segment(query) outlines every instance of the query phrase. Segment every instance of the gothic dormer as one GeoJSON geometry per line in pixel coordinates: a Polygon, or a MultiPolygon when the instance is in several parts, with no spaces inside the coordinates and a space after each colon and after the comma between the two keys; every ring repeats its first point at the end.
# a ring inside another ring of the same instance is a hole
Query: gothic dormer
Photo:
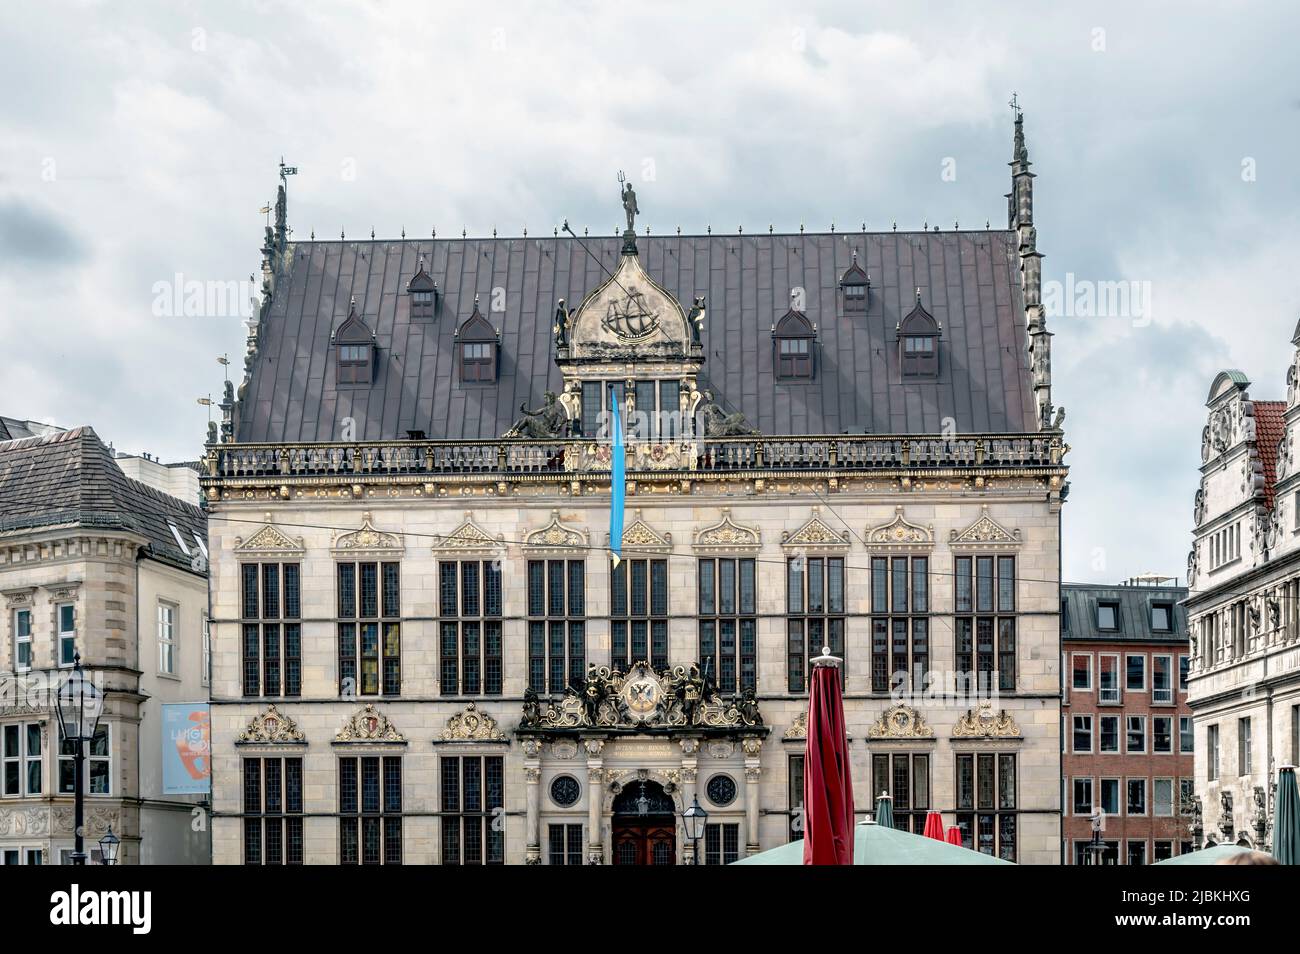
{"type": "Polygon", "coordinates": [[[460,382],[480,384],[496,382],[500,335],[480,312],[476,295],[473,311],[455,333],[460,382]]]}
{"type": "Polygon", "coordinates": [[[843,297],[843,310],[846,315],[863,314],[867,311],[869,303],[870,281],[866,271],[859,265],[857,249],[852,252],[852,263],[840,278],[840,286],[843,297]]]}
{"type": "Polygon", "coordinates": [[[410,298],[410,318],[434,318],[438,291],[436,282],[425,270],[425,258],[421,257],[415,274],[407,285],[407,291],[410,298]]]}
{"type": "Polygon", "coordinates": [[[899,324],[897,330],[901,373],[904,378],[916,378],[937,377],[939,370],[939,347],[941,326],[922,305],[920,289],[917,289],[915,307],[899,324]]]}
{"type": "Polygon", "coordinates": [[[337,382],[340,386],[357,385],[369,386],[373,381],[373,370],[376,347],[375,335],[357,312],[356,301],[353,297],[348,316],[332,335],[331,340],[336,356],[337,382]]]}
{"type": "Polygon", "coordinates": [[[812,379],[815,375],[815,354],[816,326],[798,306],[797,297],[792,295],[790,309],[772,326],[774,365],[777,379],[784,380],[812,379]]]}

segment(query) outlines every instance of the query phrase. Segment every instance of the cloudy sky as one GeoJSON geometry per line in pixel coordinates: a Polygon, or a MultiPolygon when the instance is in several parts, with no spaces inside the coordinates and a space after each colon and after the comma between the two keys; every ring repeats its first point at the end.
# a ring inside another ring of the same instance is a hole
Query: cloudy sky
{"type": "Polygon", "coordinates": [[[259,269],[264,203],[273,198],[280,155],[302,170],[291,182],[290,221],[298,237],[410,233],[547,231],[564,219],[612,231],[619,215],[612,170],[635,170],[644,218],[653,229],[861,227],[1005,223],[1013,89],[1025,111],[1046,280],[1077,289],[1130,281],[1140,294],[1125,310],[1065,307],[1053,318],[1055,399],[1067,407],[1073,490],[1065,510],[1065,578],[1113,582],[1142,571],[1184,575],[1206,392],[1218,368],[1244,369],[1256,398],[1280,398],[1300,303],[1296,237],[1300,232],[1300,91],[1293,44],[1300,18],[1293,4],[1088,3],[1037,12],[1024,4],[855,3],[749,3],[723,11],[692,4],[136,3],[11,4],[0,10],[0,82],[9,92],[0,108],[0,338],[6,345],[0,414],[94,428],[121,449],[183,460],[198,457],[208,414],[195,398],[221,391],[220,353],[242,364],[244,331],[239,318],[158,314],[157,282],[243,280],[259,269]]]}

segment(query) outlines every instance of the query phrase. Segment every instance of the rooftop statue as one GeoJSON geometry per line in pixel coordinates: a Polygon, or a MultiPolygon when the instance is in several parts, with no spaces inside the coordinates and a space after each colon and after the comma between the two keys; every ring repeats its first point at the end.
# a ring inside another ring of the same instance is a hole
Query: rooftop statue
{"type": "Polygon", "coordinates": [[[704,391],[705,403],[702,410],[705,437],[753,436],[761,433],[749,424],[742,413],[729,414],[713,401],[712,391],[704,391]]]}
{"type": "Polygon", "coordinates": [[[636,196],[631,183],[627,181],[625,175],[620,171],[618,177],[619,181],[622,186],[621,194],[622,202],[627,218],[627,232],[635,232],[635,216],[639,214],[636,196]]]}
{"type": "Polygon", "coordinates": [[[555,393],[547,389],[544,395],[544,405],[534,410],[528,410],[526,404],[521,404],[520,409],[522,416],[503,436],[507,438],[554,439],[565,437],[569,428],[567,416],[555,393]]]}

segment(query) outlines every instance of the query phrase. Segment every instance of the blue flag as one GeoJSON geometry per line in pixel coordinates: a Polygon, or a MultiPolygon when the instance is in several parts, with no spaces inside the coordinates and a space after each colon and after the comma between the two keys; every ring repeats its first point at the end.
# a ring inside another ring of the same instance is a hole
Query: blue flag
{"type": "Polygon", "coordinates": [[[610,394],[610,402],[614,432],[611,456],[611,493],[610,526],[609,535],[614,567],[617,568],[621,560],[621,545],[623,533],[626,481],[625,476],[625,456],[623,435],[618,399],[615,391],[611,387],[610,394]]]}

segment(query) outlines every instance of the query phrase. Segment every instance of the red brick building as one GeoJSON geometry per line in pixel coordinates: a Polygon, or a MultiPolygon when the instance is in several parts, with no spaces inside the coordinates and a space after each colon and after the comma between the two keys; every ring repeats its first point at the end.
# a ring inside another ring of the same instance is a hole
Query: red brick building
{"type": "Polygon", "coordinates": [[[1180,805],[1193,792],[1193,732],[1186,691],[1189,653],[1187,618],[1181,604],[1188,592],[1165,578],[1144,577],[1119,586],[1063,584],[1061,589],[1063,674],[1062,857],[1065,864],[1091,864],[1086,847],[1092,837],[1091,813],[1099,806],[1105,815],[1103,864],[1147,864],[1191,850],[1192,842],[1180,805]]]}

